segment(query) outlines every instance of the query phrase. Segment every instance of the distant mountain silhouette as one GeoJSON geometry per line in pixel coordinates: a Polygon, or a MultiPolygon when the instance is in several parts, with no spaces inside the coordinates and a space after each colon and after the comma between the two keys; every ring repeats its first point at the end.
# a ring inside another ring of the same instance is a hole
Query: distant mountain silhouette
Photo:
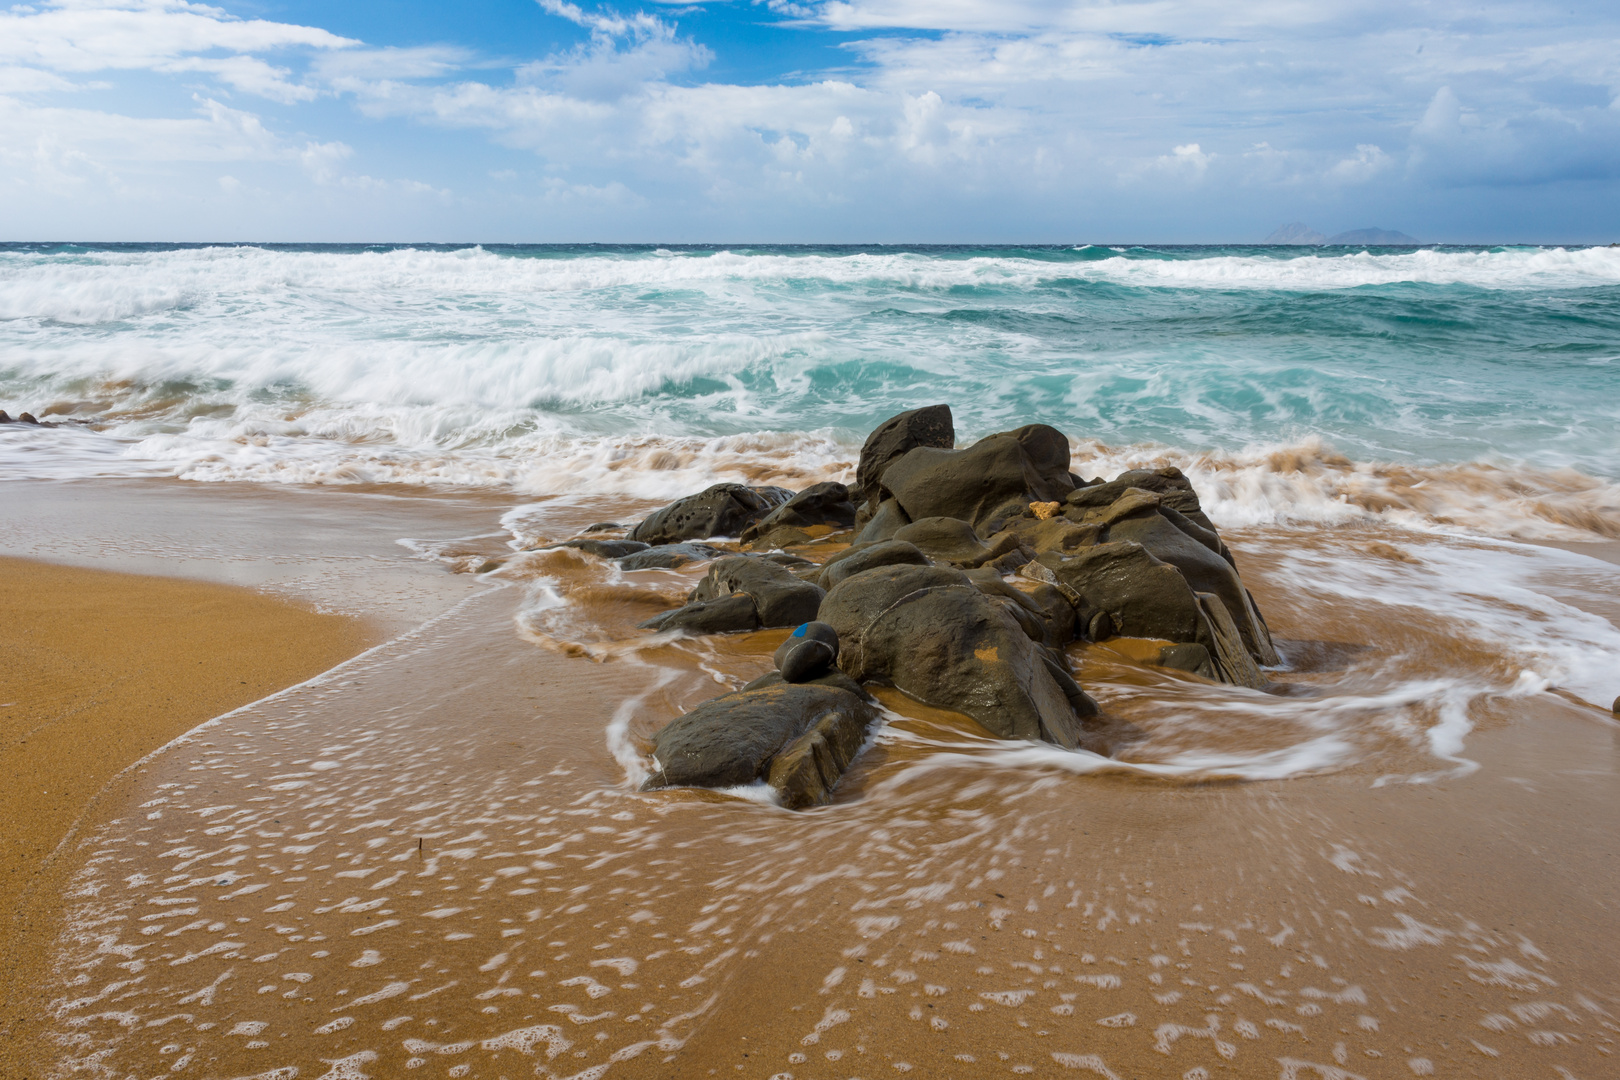
{"type": "Polygon", "coordinates": [[[1331,245],[1409,246],[1419,245],[1420,241],[1402,232],[1372,228],[1365,228],[1337,234],[1327,239],[1326,244],[1331,245]]]}
{"type": "Polygon", "coordinates": [[[1311,228],[1303,222],[1293,222],[1280,227],[1263,241],[1269,245],[1329,245],[1412,246],[1419,245],[1420,241],[1404,233],[1376,228],[1366,228],[1343,232],[1330,237],[1311,228]]]}
{"type": "Polygon", "coordinates": [[[1328,239],[1324,234],[1312,229],[1303,222],[1293,222],[1280,227],[1263,241],[1269,245],[1321,245],[1327,243],[1328,239]]]}

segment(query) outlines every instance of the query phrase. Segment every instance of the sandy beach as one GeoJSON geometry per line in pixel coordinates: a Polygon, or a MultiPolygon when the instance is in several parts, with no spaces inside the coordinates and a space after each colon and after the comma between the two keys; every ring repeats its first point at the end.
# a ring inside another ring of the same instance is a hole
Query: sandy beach
{"type": "MultiPolygon", "coordinates": [[[[481,584],[460,573],[485,505],[401,508],[448,536],[440,563],[401,564],[426,594],[445,584],[434,614],[328,678],[241,710],[154,759],[100,801],[47,880],[59,903],[34,903],[27,941],[40,959],[9,1043],[15,1075],[363,1076],[432,1075],[863,1077],[883,1076],[1322,1077],[1608,1075],[1620,1016],[1620,953],[1614,944],[1619,730],[1604,712],[1550,693],[1496,703],[1477,714],[1464,765],[1371,744],[1363,765],[1285,781],[1195,782],[1069,771],[1044,756],[1015,763],[1005,743],[942,756],[928,739],[974,739],[971,722],[885,694],[895,734],[864,755],[830,806],[802,813],[702,792],[634,793],[624,748],[715,691],[715,670],[740,679],[763,666],[781,631],[720,640],[720,649],[615,655],[607,638],[568,650],[537,632],[570,630],[534,608],[540,580],[564,583],[610,639],[638,604],[599,583],[596,564],[534,557],[481,584]]],[[[164,651],[172,663],[236,672],[237,692],[188,680],[184,696],[142,667],[128,677],[148,710],[195,701],[199,720],[354,652],[360,627],[235,589],[11,564],[104,590],[107,579],[188,617],[164,651]],[[279,647],[199,666],[189,649],[263,640],[275,612],[297,631],[279,647]],[[194,634],[209,616],[237,623],[252,612],[253,635],[194,634]]],[[[1342,646],[1376,647],[1389,629],[1352,603],[1323,612],[1289,598],[1287,569],[1264,532],[1229,537],[1280,640],[1332,623],[1342,646]]],[[[134,658],[159,640],[132,600],[115,649],[103,621],[68,621],[60,649],[134,658]]],[[[1145,676],[1116,655],[1080,656],[1085,684],[1122,709],[1145,676]]],[[[238,495],[242,534],[192,518],[222,548],[290,506],[285,495],[238,495]]],[[[1405,648],[1436,650],[1426,665],[1495,663],[1415,625],[1405,648]]],[[[170,524],[191,497],[163,485],[148,492],[170,524]]],[[[575,529],[613,507],[568,507],[549,527],[575,529]]],[[[81,727],[62,753],[78,761],[98,739],[81,727]]],[[[144,544],[132,512],[124,549],[144,544]]],[[[356,574],[397,572],[383,559],[356,574]]]]}
{"type": "Polygon", "coordinates": [[[375,635],[357,620],[322,614],[245,589],[0,558],[0,653],[0,722],[3,726],[0,772],[11,779],[0,791],[0,952],[6,983],[8,1054],[26,1043],[26,1033],[15,1026],[19,1012],[37,1011],[44,950],[60,912],[59,879],[51,874],[51,857],[105,798],[116,802],[121,786],[113,783],[124,769],[200,723],[307,678],[368,647],[375,635]]]}

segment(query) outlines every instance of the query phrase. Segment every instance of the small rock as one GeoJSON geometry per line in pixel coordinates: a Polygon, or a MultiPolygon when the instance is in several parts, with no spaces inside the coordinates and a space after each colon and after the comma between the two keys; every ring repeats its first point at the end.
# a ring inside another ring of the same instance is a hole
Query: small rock
{"type": "Polygon", "coordinates": [[[811,622],[799,626],[775,651],[773,661],[786,683],[804,683],[825,673],[836,663],[839,645],[837,631],[827,623],[811,622]]]}
{"type": "Polygon", "coordinates": [[[1038,521],[1047,521],[1057,515],[1062,506],[1060,502],[1033,502],[1029,504],[1029,508],[1038,521]]]}
{"type": "Polygon", "coordinates": [[[647,543],[631,540],[574,539],[554,546],[560,548],[571,548],[603,559],[619,559],[646,550],[650,547],[647,543]]]}
{"type": "Polygon", "coordinates": [[[705,561],[729,554],[723,549],[699,543],[684,543],[649,547],[618,559],[620,567],[625,570],[664,569],[675,569],[692,562],[705,561]]]}

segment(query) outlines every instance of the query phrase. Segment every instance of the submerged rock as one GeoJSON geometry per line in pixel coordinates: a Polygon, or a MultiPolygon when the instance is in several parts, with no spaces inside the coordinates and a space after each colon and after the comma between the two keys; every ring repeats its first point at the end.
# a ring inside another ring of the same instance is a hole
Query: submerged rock
{"type": "Polygon", "coordinates": [[[627,570],[662,569],[675,569],[692,562],[711,560],[729,554],[723,549],[700,543],[679,543],[650,547],[643,545],[642,549],[619,559],[620,568],[627,570]]]}
{"type": "Polygon", "coordinates": [[[659,545],[719,536],[737,537],[750,525],[790,499],[794,493],[778,487],[751,487],[731,482],[714,485],[700,493],[680,499],[656,511],[630,531],[628,539],[659,545]]]}
{"type": "Polygon", "coordinates": [[[619,559],[648,549],[649,545],[643,542],[626,540],[575,539],[552,546],[558,548],[571,548],[603,559],[619,559]]]}
{"type": "Polygon", "coordinates": [[[718,788],[740,786],[764,780],[776,789],[784,807],[801,808],[823,802],[861,747],[877,712],[861,695],[835,685],[778,683],[761,685],[713,698],[667,724],[653,739],[654,774],[641,786],[644,791],[686,786],[718,788]]]}
{"type": "Polygon", "coordinates": [[[776,561],[743,555],[732,555],[714,561],[704,579],[689,593],[687,605],[644,622],[642,628],[658,630],[685,630],[695,633],[710,633],[796,625],[814,620],[824,593],[820,587],[802,580],[776,561]]]}

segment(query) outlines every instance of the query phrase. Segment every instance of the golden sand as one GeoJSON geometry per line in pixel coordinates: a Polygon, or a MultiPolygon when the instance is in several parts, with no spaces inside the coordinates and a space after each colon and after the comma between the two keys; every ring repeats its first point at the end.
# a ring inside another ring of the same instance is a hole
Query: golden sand
{"type": "Polygon", "coordinates": [[[317,613],[247,589],[163,578],[126,575],[0,557],[0,777],[0,947],[0,1029],[9,1035],[0,1049],[0,1076],[27,1076],[24,1025],[12,1024],[37,980],[43,950],[56,931],[60,895],[50,873],[54,853],[112,791],[119,772],[199,723],[328,669],[369,645],[366,627],[354,619],[317,613]]]}

